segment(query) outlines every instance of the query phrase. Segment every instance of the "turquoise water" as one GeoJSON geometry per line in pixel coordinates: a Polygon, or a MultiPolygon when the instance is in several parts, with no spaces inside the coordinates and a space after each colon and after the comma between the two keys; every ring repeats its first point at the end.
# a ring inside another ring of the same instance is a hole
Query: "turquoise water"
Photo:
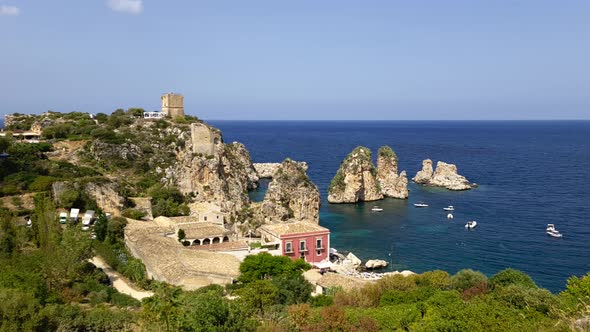
{"type": "Polygon", "coordinates": [[[418,272],[441,268],[452,273],[464,268],[472,268],[491,275],[507,267],[517,268],[531,275],[539,285],[557,291],[564,288],[566,279],[572,275],[582,275],[590,271],[590,121],[533,122],[413,121],[365,122],[252,122],[212,121],[214,125],[222,130],[226,141],[239,141],[245,144],[255,162],[278,162],[287,157],[308,162],[310,178],[319,186],[323,200],[319,223],[331,229],[332,247],[352,251],[363,260],[377,258],[391,261],[393,269],[408,269],[418,272]],[[374,203],[343,205],[328,204],[325,199],[329,183],[344,157],[357,145],[364,145],[375,151],[383,144],[390,145],[398,155],[401,169],[406,169],[410,178],[419,170],[423,159],[443,160],[457,165],[460,173],[481,186],[475,190],[456,192],[410,184],[410,199],[406,200],[387,199],[374,203]],[[547,223],[553,223],[564,235],[564,239],[555,239],[544,234],[547,223]],[[455,205],[454,220],[448,221],[443,206],[455,205]],[[478,220],[478,226],[472,231],[464,229],[467,220],[478,220]],[[431,206],[423,209],[414,208],[412,203],[425,201],[431,206]],[[377,204],[385,210],[380,213],[372,212],[371,207],[377,204]]]}

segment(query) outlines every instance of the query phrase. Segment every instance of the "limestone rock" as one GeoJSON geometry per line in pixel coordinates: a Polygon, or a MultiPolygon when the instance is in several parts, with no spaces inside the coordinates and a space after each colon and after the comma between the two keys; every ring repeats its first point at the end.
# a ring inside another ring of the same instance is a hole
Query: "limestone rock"
{"type": "Polygon", "coordinates": [[[102,209],[106,213],[110,213],[114,216],[120,216],[124,207],[125,199],[119,193],[119,185],[114,182],[108,182],[100,183],[88,182],[84,189],[88,196],[96,201],[98,207],[102,209]]]}
{"type": "Polygon", "coordinates": [[[432,173],[432,162],[428,159],[423,161],[423,169],[419,171],[415,178],[413,179],[416,183],[425,184],[438,187],[443,187],[447,189],[456,191],[473,189],[476,185],[469,182],[465,177],[458,174],[456,165],[447,163],[440,161],[437,163],[436,170],[432,173]],[[431,175],[428,179],[426,176],[430,173],[431,175]]]}
{"type": "Polygon", "coordinates": [[[258,177],[252,163],[248,152],[243,144],[239,143],[225,144],[218,141],[212,145],[211,154],[206,155],[193,153],[192,143],[190,140],[183,150],[178,153],[178,161],[164,171],[165,182],[176,185],[182,193],[192,196],[196,202],[202,202],[213,203],[221,207],[222,211],[234,214],[249,203],[248,190],[258,187],[258,177]]]}
{"type": "Polygon", "coordinates": [[[257,204],[253,204],[255,212],[255,219],[266,222],[274,222],[292,220],[319,223],[320,195],[318,188],[311,181],[307,175],[304,166],[300,163],[286,158],[280,165],[274,173],[263,201],[257,204]]]}
{"type": "Polygon", "coordinates": [[[388,266],[388,262],[384,260],[374,259],[373,260],[369,260],[365,263],[365,267],[368,269],[374,269],[383,268],[388,266]]]}
{"type": "Polygon", "coordinates": [[[433,172],[432,161],[429,159],[427,159],[422,162],[422,170],[420,170],[412,180],[417,183],[420,184],[427,184],[429,183],[431,178],[432,178],[433,172]]]}
{"type": "Polygon", "coordinates": [[[378,150],[377,167],[377,180],[379,183],[381,189],[381,193],[385,196],[401,199],[407,199],[409,194],[407,187],[408,182],[406,172],[402,171],[398,176],[398,160],[396,155],[389,146],[383,146],[378,150]]]}
{"type": "MultiPolygon", "coordinates": [[[[119,194],[120,190],[120,186],[117,182],[113,182],[108,180],[102,180],[100,181],[90,182],[83,184],[71,182],[64,182],[60,181],[52,183],[52,194],[58,205],[63,203],[59,200],[63,193],[68,190],[79,192],[84,192],[87,196],[95,201],[98,207],[102,209],[105,213],[109,213],[115,216],[120,216],[124,207],[125,199],[119,194]]],[[[74,206],[77,208],[83,208],[79,206],[74,206]]]]}
{"type": "Polygon", "coordinates": [[[355,203],[361,201],[375,201],[383,198],[383,197],[376,178],[377,173],[373,164],[371,151],[365,147],[357,147],[348,155],[341,165],[330,185],[328,193],[328,201],[331,203],[355,203]]]}
{"type": "MultiPolygon", "coordinates": [[[[257,173],[259,178],[272,178],[276,170],[280,167],[281,163],[253,163],[254,167],[257,173]]],[[[298,162],[302,168],[306,171],[307,171],[308,167],[306,162],[298,162]]]]}
{"type": "Polygon", "coordinates": [[[351,262],[353,266],[357,267],[361,265],[362,263],[362,261],[355,255],[351,252],[345,258],[351,262]]]}

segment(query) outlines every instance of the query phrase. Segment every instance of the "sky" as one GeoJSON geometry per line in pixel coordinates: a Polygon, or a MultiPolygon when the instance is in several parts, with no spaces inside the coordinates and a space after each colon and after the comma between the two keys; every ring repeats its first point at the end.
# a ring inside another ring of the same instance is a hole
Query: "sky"
{"type": "Polygon", "coordinates": [[[60,111],[111,112],[118,108],[141,107],[147,110],[159,110],[161,93],[179,92],[185,96],[185,112],[205,119],[226,120],[271,120],[294,119],[325,120],[409,120],[590,119],[590,1],[435,0],[431,1],[359,0],[234,0],[0,0],[0,113],[39,113],[48,110],[60,111]]]}

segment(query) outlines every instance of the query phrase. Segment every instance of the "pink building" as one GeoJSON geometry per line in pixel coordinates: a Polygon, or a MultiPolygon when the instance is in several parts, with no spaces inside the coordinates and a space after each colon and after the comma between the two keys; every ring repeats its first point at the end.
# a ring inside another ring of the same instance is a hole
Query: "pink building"
{"type": "Polygon", "coordinates": [[[258,229],[261,234],[262,240],[262,245],[269,246],[274,245],[281,251],[282,255],[287,256],[294,260],[300,258],[311,264],[317,263],[328,260],[329,256],[330,236],[330,230],[311,222],[287,222],[263,226],[258,229]]]}

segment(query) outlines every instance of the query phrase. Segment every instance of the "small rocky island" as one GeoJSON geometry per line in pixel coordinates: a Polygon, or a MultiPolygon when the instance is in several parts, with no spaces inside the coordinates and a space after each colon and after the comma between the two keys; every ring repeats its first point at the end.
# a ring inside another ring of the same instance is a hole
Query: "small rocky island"
{"type": "Polygon", "coordinates": [[[354,203],[362,201],[373,201],[383,199],[384,196],[403,199],[408,198],[407,181],[405,170],[398,174],[398,162],[397,157],[391,148],[387,146],[381,147],[378,152],[377,167],[376,169],[373,163],[371,150],[365,147],[360,146],[356,148],[345,158],[330,185],[328,193],[328,201],[331,203],[354,203]]]}
{"type": "Polygon", "coordinates": [[[436,166],[436,170],[433,170],[432,164],[432,160],[427,159],[422,162],[422,170],[420,170],[412,180],[416,183],[426,185],[445,188],[449,190],[457,191],[468,190],[478,186],[474,183],[470,183],[464,176],[458,174],[456,165],[438,161],[436,166]]]}

